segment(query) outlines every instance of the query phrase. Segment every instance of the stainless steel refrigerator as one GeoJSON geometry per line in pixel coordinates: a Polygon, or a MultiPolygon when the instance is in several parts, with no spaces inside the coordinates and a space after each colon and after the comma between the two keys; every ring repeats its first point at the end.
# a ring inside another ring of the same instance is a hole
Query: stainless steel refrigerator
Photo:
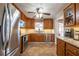
{"type": "Polygon", "coordinates": [[[20,39],[19,36],[20,38],[19,29],[19,22],[20,12],[11,4],[0,4],[0,15],[1,13],[0,20],[0,52],[1,50],[0,55],[11,56],[15,55],[19,55],[19,45],[20,41],[19,43],[20,39]]]}

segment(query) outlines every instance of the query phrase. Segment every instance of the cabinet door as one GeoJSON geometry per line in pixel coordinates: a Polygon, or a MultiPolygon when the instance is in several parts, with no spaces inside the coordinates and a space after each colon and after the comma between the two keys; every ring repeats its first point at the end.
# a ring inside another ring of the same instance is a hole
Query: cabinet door
{"type": "Polygon", "coordinates": [[[44,29],[52,29],[53,27],[53,19],[44,19],[44,29]]]}
{"type": "Polygon", "coordinates": [[[43,34],[28,34],[30,35],[29,38],[29,42],[44,42],[45,40],[45,35],[43,34]]]}
{"type": "Polygon", "coordinates": [[[75,56],[75,55],[68,51],[66,51],[66,56],[75,56]]]}
{"type": "Polygon", "coordinates": [[[60,56],[65,56],[65,42],[60,39],[57,39],[57,55],[60,56]]]}
{"type": "Polygon", "coordinates": [[[76,25],[79,25],[79,3],[77,3],[76,6],[76,25]]]}
{"type": "Polygon", "coordinates": [[[25,28],[28,29],[34,29],[35,27],[35,19],[29,18],[27,18],[22,12],[21,14],[21,18],[25,23],[25,28]]]}
{"type": "Polygon", "coordinates": [[[79,48],[76,47],[68,43],[66,43],[66,56],[70,56],[68,55],[72,56],[70,55],[79,56],[79,48]]]}
{"type": "Polygon", "coordinates": [[[26,27],[27,29],[31,29],[31,20],[30,19],[26,19],[26,27]]]}
{"type": "Polygon", "coordinates": [[[64,9],[64,13],[65,23],[64,21],[65,25],[66,26],[74,26],[76,21],[75,16],[75,4],[71,3],[73,4],[71,4],[64,9]]]}

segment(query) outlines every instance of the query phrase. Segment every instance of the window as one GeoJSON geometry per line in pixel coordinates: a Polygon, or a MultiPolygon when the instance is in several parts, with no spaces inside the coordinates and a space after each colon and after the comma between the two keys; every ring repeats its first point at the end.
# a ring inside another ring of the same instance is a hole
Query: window
{"type": "Polygon", "coordinates": [[[19,23],[19,27],[24,27],[25,25],[24,21],[20,20],[19,23]]]}
{"type": "Polygon", "coordinates": [[[43,22],[35,22],[35,30],[38,31],[43,31],[43,22]]]}

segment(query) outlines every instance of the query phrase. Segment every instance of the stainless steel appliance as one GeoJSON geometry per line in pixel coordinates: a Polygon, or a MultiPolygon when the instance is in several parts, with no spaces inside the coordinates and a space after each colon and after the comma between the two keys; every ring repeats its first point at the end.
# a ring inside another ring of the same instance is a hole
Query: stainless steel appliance
{"type": "Polygon", "coordinates": [[[27,35],[23,35],[22,37],[23,41],[23,51],[25,51],[25,50],[28,45],[28,36],[27,35]]]}
{"type": "Polygon", "coordinates": [[[19,51],[18,53],[19,49],[19,42],[20,38],[19,40],[19,36],[18,32],[19,34],[18,27],[19,29],[18,25],[20,14],[20,13],[15,7],[10,4],[4,4],[3,7],[1,4],[0,10],[1,8],[2,7],[3,10],[1,10],[0,11],[0,12],[4,12],[2,13],[3,15],[1,20],[0,18],[1,23],[1,27],[0,34],[1,38],[0,36],[0,42],[1,44],[0,43],[1,47],[0,50],[2,51],[2,55],[8,56],[11,55],[19,55],[19,51]]]}
{"type": "Polygon", "coordinates": [[[74,29],[70,28],[65,28],[65,37],[74,38],[74,29]]]}
{"type": "Polygon", "coordinates": [[[4,4],[0,4],[0,56],[6,55],[5,54],[4,50],[5,52],[4,44],[4,40],[5,38],[3,34],[3,20],[5,11],[4,6],[4,4]]]}

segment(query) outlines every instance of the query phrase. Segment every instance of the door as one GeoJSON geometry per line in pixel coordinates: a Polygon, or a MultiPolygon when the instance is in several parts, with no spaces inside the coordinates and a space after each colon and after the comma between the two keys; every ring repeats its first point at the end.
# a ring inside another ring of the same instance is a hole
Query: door
{"type": "Polygon", "coordinates": [[[75,4],[73,3],[71,4],[64,9],[64,14],[65,22],[64,20],[65,24],[64,24],[66,27],[73,26],[75,25],[75,19],[76,21],[75,16],[75,4]]]}
{"type": "Polygon", "coordinates": [[[5,54],[4,52],[5,48],[4,49],[5,37],[5,32],[6,34],[5,29],[5,17],[4,19],[5,13],[5,7],[4,9],[5,5],[4,7],[5,4],[0,4],[0,56],[1,56],[5,54]]]}
{"type": "Polygon", "coordinates": [[[48,19],[44,19],[44,29],[53,29],[53,19],[47,18],[48,19]]]}
{"type": "Polygon", "coordinates": [[[6,4],[6,14],[7,12],[6,17],[6,31],[5,29],[6,33],[5,48],[5,55],[10,55],[14,53],[13,51],[15,51],[18,47],[18,38],[19,40],[18,33],[18,29],[19,25],[18,27],[19,23],[18,25],[19,21],[19,18],[20,14],[18,10],[13,6],[10,4],[6,4]]]}
{"type": "Polygon", "coordinates": [[[4,19],[3,21],[4,16],[3,18],[5,10],[4,8],[4,4],[0,4],[0,56],[3,55],[4,55],[3,52],[3,36],[4,38],[3,33],[2,29],[3,31],[3,23],[4,19]]]}
{"type": "Polygon", "coordinates": [[[13,27],[12,31],[12,35],[10,32],[11,37],[8,41],[8,44],[6,50],[7,50],[6,54],[9,54],[10,53],[17,48],[18,48],[18,20],[17,20],[13,27]]]}

